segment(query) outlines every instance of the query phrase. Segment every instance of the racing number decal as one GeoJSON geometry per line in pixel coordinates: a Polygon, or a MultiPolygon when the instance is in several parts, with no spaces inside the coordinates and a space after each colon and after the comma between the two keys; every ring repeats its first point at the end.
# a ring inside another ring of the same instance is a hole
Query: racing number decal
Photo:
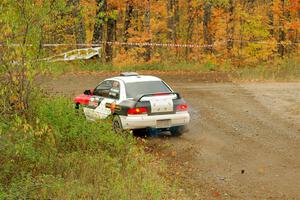
{"type": "Polygon", "coordinates": [[[173,110],[173,100],[170,98],[165,98],[163,99],[154,99],[150,100],[151,107],[151,111],[152,113],[167,112],[172,112],[173,110]]]}

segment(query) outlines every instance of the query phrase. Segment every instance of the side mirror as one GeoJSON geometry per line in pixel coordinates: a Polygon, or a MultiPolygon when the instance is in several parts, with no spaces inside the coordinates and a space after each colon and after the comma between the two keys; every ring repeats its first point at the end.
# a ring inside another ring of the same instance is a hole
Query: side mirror
{"type": "Polygon", "coordinates": [[[91,90],[85,90],[84,93],[86,95],[92,95],[92,94],[91,90]]]}

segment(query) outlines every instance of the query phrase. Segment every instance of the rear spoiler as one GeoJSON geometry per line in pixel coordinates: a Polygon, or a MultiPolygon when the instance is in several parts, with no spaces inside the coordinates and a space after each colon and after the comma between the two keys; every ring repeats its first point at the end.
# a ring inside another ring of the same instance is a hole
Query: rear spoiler
{"type": "Polygon", "coordinates": [[[146,94],[138,95],[135,99],[138,103],[143,97],[156,96],[173,95],[171,94],[173,94],[177,96],[177,99],[179,99],[182,97],[178,94],[180,93],[174,92],[172,92],[168,93],[154,93],[146,94]]]}

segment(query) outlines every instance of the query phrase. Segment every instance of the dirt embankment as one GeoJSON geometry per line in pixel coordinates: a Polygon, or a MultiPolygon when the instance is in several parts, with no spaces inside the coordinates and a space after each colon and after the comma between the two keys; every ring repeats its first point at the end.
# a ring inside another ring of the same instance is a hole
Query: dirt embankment
{"type": "MultiPolygon", "coordinates": [[[[216,78],[227,83],[214,83],[214,78],[203,78],[186,74],[176,75],[160,74],[176,91],[180,92],[190,105],[192,120],[189,132],[178,138],[153,138],[149,140],[149,145],[156,148],[152,149],[164,156],[168,164],[170,175],[182,183],[181,192],[187,194],[190,199],[300,199],[300,87],[300,83],[230,83],[229,79],[216,78]]],[[[73,96],[88,88],[92,88],[106,76],[97,74],[87,74],[85,75],[65,75],[54,79],[45,77],[39,81],[46,91],[73,96]]]]}

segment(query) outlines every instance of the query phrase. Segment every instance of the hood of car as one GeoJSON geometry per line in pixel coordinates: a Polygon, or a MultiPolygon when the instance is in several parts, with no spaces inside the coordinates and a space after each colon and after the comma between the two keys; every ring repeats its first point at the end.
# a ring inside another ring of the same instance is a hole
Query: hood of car
{"type": "Polygon", "coordinates": [[[89,95],[81,94],[79,95],[74,98],[74,102],[77,104],[79,104],[88,105],[89,103],[89,101],[92,96],[93,95],[89,95]]]}

